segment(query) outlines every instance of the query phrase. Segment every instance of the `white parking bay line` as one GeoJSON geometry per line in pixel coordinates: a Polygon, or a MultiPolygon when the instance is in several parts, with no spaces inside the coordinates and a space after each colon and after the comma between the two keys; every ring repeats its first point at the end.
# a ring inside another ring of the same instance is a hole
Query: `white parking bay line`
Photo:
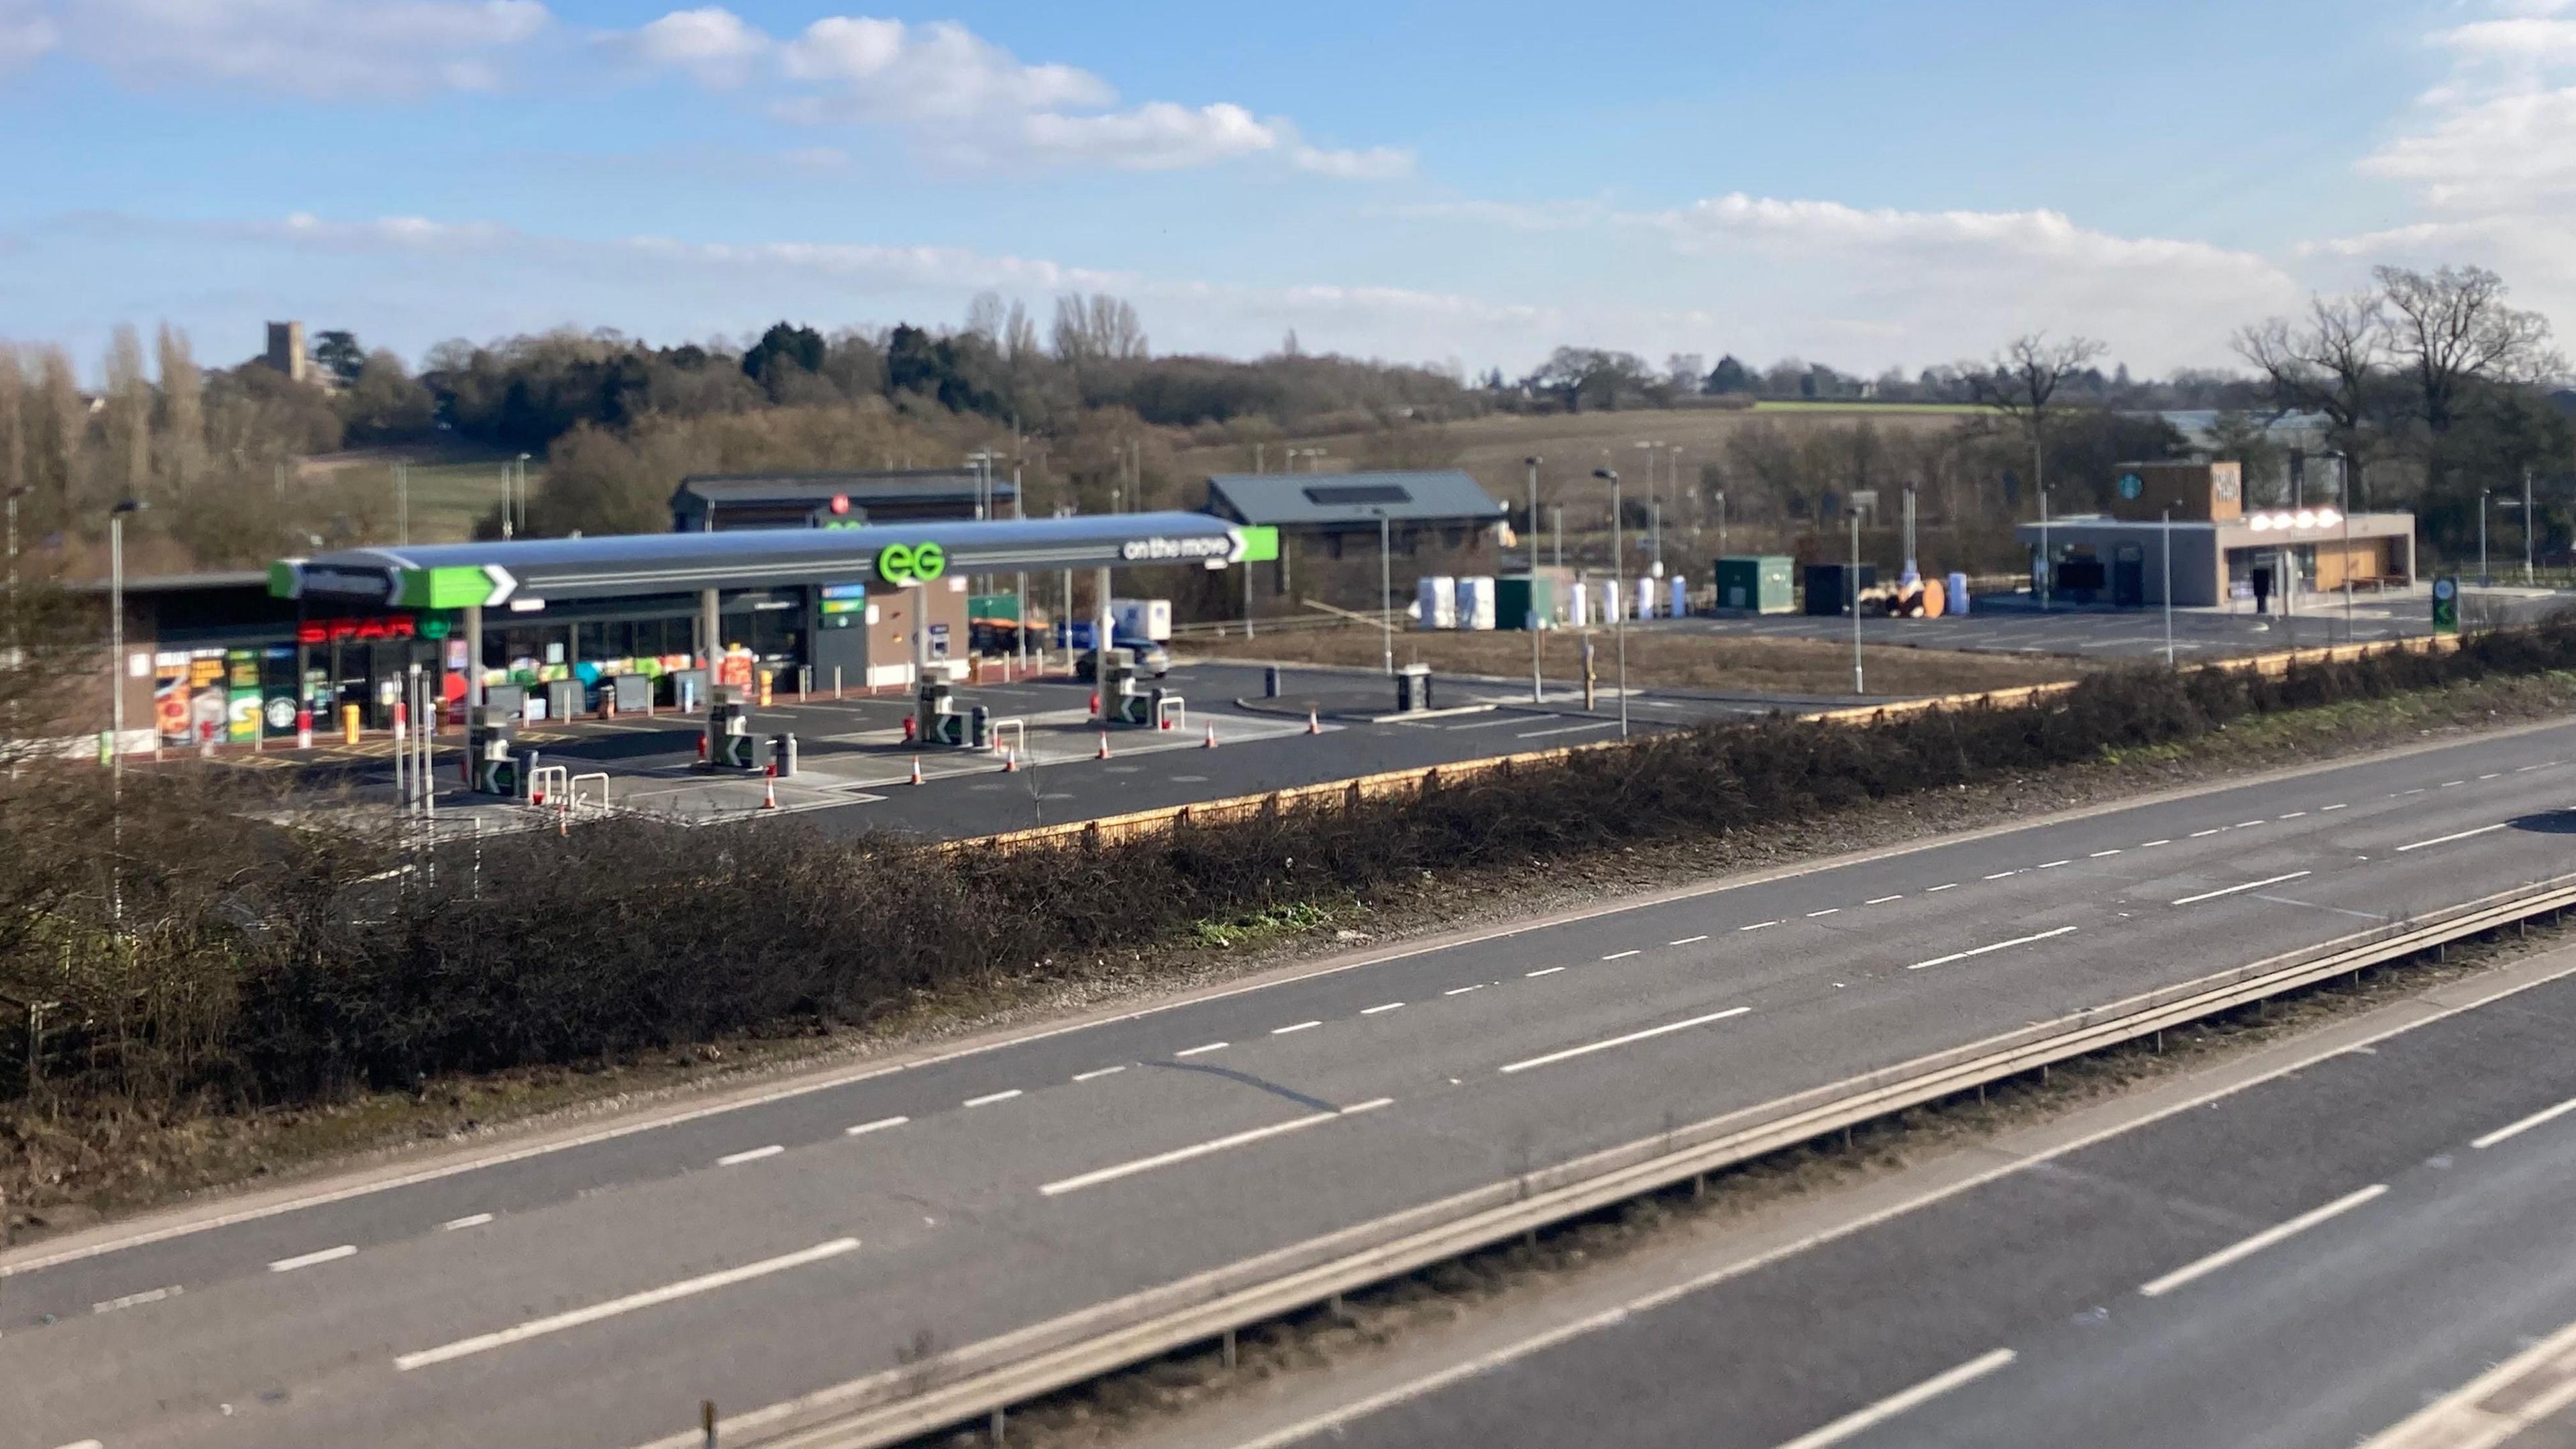
{"type": "Polygon", "coordinates": [[[1533,979],[1560,973],[1568,969],[1562,966],[1556,966],[1533,970],[1525,973],[1525,978],[1533,979]]]}
{"type": "Polygon", "coordinates": [[[2401,853],[2469,838],[2506,828],[2506,821],[2491,825],[2400,846],[2395,849],[2401,853]]]}
{"type": "Polygon", "coordinates": [[[1777,1449],[1824,1449],[1847,1441],[1922,1404],[2012,1364],[2017,1356],[2012,1349],[1999,1348],[1782,1444],[1777,1449]]]}
{"type": "Polygon", "coordinates": [[[2551,1121],[2576,1109],[2576,1097],[2542,1110],[2472,1140],[2471,1145],[2474,1149],[2483,1150],[2551,1121]]]}
{"type": "Polygon", "coordinates": [[[961,1104],[968,1109],[997,1103],[1015,1098],[1023,1094],[1022,1089],[1010,1089],[968,1099],[961,1104]]]}
{"type": "Polygon", "coordinates": [[[1668,946],[1680,946],[1702,942],[1710,939],[1708,935],[1702,934],[1677,939],[1667,942],[1668,946]]]}
{"type": "Polygon", "coordinates": [[[451,1219],[439,1224],[441,1231],[459,1231],[489,1224],[494,1220],[494,1213],[482,1212],[451,1219]]]}
{"type": "Polygon", "coordinates": [[[909,1122],[908,1116],[897,1115],[851,1126],[844,1129],[845,1136],[857,1137],[903,1125],[909,1122]]]}
{"type": "Polygon", "coordinates": [[[1184,1059],[1212,1052],[1226,1048],[1230,1043],[1226,1041],[1217,1041],[1178,1051],[1173,1054],[1176,1059],[1184,1059]]]}
{"type": "Polygon", "coordinates": [[[1749,1007],[1736,1007],[1660,1026],[1506,1065],[1498,1069],[1505,1074],[1511,1074],[1689,1029],[1749,1013],[1749,1007]]]}
{"type": "Polygon", "coordinates": [[[1607,955],[1600,958],[1604,962],[1630,958],[1641,954],[1640,950],[1633,949],[1607,955]]]}
{"type": "Polygon", "coordinates": [[[1867,907],[1899,900],[1903,898],[1901,894],[1889,895],[1865,900],[1862,904],[1867,907]]]}
{"type": "Polygon", "coordinates": [[[1376,1110],[1392,1103],[1392,1098],[1380,1098],[1331,1111],[1320,1112],[1263,1127],[1240,1132],[1145,1158],[1136,1159],[1040,1186],[1041,1195],[1055,1196],[1286,1134],[1340,1118],[1376,1110]]]}
{"type": "Polygon", "coordinates": [[[1270,1034],[1276,1036],[1296,1033],[1321,1026],[1322,1022],[1318,1019],[1314,1019],[1278,1028],[1272,1029],[1270,1034]]]}
{"type": "Polygon", "coordinates": [[[1909,965],[1906,970],[1925,969],[2062,936],[2076,931],[2078,927],[2068,926],[2045,932],[1999,942],[1985,946],[1961,951],[1909,965]]]}
{"type": "Polygon", "coordinates": [[[288,1272],[356,1255],[358,1250],[354,1245],[344,1244],[319,1251],[273,1261],[268,1264],[269,1271],[277,1273],[288,1272]]]}
{"type": "Polygon", "coordinates": [[[1738,932],[1748,932],[1763,929],[1781,924],[1781,920],[1773,919],[1738,927],[1738,932]]]}
{"type": "Polygon", "coordinates": [[[92,1304],[92,1314],[98,1315],[166,1300],[184,1294],[183,1286],[172,1285],[133,1293],[92,1304]]]}
{"type": "Polygon", "coordinates": [[[2170,903],[2175,906],[2183,906],[2286,882],[2311,875],[2312,871],[2302,870],[2180,898],[2170,903]]]}
{"type": "Polygon", "coordinates": [[[1401,1001],[1396,1001],[1382,1004],[1361,1010],[1362,1015],[1375,1015],[1401,1008],[1405,1003],[1401,1001]]]}
{"type": "Polygon", "coordinates": [[[824,1261],[856,1250],[861,1245],[856,1238],[838,1238],[795,1252],[525,1322],[512,1327],[397,1356],[393,1365],[402,1372],[442,1363],[762,1277],[824,1261]]]}
{"type": "Polygon", "coordinates": [[[716,1161],[717,1166],[726,1167],[744,1164],[783,1154],[786,1149],[782,1144],[772,1144],[721,1156],[716,1161]]]}
{"type": "Polygon", "coordinates": [[[2162,1295],[2241,1260],[2378,1197],[2387,1191],[2386,1184],[2374,1184],[2251,1236],[2235,1244],[2142,1285],[2138,1291],[2149,1298],[2162,1295]]]}

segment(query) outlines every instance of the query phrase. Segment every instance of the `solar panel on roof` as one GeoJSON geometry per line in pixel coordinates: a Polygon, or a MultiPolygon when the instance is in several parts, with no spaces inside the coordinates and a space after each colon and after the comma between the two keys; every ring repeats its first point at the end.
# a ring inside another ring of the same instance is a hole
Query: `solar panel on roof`
{"type": "Polygon", "coordinates": [[[1412,502],[1412,496],[1408,489],[1397,485],[1372,484],[1368,485],[1328,485],[1307,487],[1302,490],[1309,503],[1321,506],[1371,504],[1395,504],[1412,502]]]}

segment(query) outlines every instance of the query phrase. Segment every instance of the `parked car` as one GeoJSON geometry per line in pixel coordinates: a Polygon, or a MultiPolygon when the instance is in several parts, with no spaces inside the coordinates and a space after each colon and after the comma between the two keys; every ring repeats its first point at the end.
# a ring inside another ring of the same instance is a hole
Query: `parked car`
{"type": "MultiPolygon", "coordinates": [[[[1166,676],[1170,667],[1169,653],[1164,646],[1140,635],[1112,634],[1112,647],[1132,651],[1138,674],[1143,677],[1159,680],[1166,676]]],[[[1077,658],[1075,669],[1077,679],[1087,681],[1096,678],[1096,651],[1086,649],[1077,658]]]]}

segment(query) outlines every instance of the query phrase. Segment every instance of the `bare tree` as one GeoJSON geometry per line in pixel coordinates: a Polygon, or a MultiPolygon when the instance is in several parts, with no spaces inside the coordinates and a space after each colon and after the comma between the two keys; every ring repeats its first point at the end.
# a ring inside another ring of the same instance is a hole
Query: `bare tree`
{"type": "Polygon", "coordinates": [[[205,441],[202,375],[192,356],[188,336],[164,323],[157,332],[156,343],[163,441],[156,454],[171,489],[182,493],[194,480],[202,464],[205,441]]]}
{"type": "Polygon", "coordinates": [[[1087,298],[1077,294],[1058,297],[1051,342],[1058,360],[1073,364],[1113,360],[1142,360],[1148,355],[1147,339],[1133,306],[1124,300],[1105,294],[1095,294],[1087,298]]]}
{"type": "Polygon", "coordinates": [[[2550,325],[2540,314],[2507,306],[2502,278],[2488,269],[2443,267],[2430,275],[2385,265],[2373,271],[2387,299],[2395,357],[2409,375],[2420,416],[2429,431],[2437,435],[2449,431],[2466,390],[2481,382],[2529,382],[2564,368],[2566,362],[2549,347],[2550,325]]]}
{"type": "Polygon", "coordinates": [[[2367,464],[2385,437],[2378,424],[2389,397],[2394,356],[2388,299],[2374,292],[2312,298],[2306,319],[2275,318],[2240,330],[2232,340],[2233,350],[2264,374],[2274,402],[2283,407],[2320,414],[2328,420],[2328,437],[2344,455],[2367,508],[2367,464]]]}
{"type": "Polygon", "coordinates": [[[1005,304],[996,291],[986,290],[976,294],[970,301],[965,323],[965,333],[998,342],[1006,319],[1005,304]]]}
{"type": "Polygon", "coordinates": [[[149,481],[151,443],[150,432],[155,400],[145,369],[140,338],[130,323],[115,326],[103,370],[106,385],[104,417],[111,475],[128,496],[139,493],[149,481]]]}
{"type": "Polygon", "coordinates": [[[2057,395],[2067,380],[2080,374],[2106,349],[2103,343],[2079,336],[2051,343],[2044,333],[2031,333],[2014,339],[1985,368],[1963,367],[1973,401],[1990,409],[2027,439],[2031,452],[2034,493],[2045,487],[2044,458],[2051,413],[2058,410],[2057,395]]]}

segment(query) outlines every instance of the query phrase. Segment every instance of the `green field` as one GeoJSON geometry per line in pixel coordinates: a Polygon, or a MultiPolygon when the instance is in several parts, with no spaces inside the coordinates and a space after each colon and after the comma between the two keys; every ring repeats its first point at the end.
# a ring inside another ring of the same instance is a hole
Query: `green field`
{"type": "MultiPolygon", "coordinates": [[[[393,486],[392,464],[398,458],[408,457],[409,538],[416,543],[460,541],[470,537],[474,521],[498,505],[504,464],[512,455],[500,452],[470,453],[452,447],[444,450],[386,449],[337,454],[307,463],[307,475],[326,472],[344,478],[371,476],[381,480],[390,497],[393,486]]],[[[530,492],[543,486],[546,468],[542,459],[533,459],[526,465],[530,492]]]]}
{"type": "Polygon", "coordinates": [[[1975,415],[1986,411],[1973,404],[1951,403],[1883,403],[1860,401],[1812,401],[1764,400],[1755,402],[1751,411],[1758,413],[1828,413],[1860,416],[1864,415],[1901,414],[1951,416],[1975,415]]]}

